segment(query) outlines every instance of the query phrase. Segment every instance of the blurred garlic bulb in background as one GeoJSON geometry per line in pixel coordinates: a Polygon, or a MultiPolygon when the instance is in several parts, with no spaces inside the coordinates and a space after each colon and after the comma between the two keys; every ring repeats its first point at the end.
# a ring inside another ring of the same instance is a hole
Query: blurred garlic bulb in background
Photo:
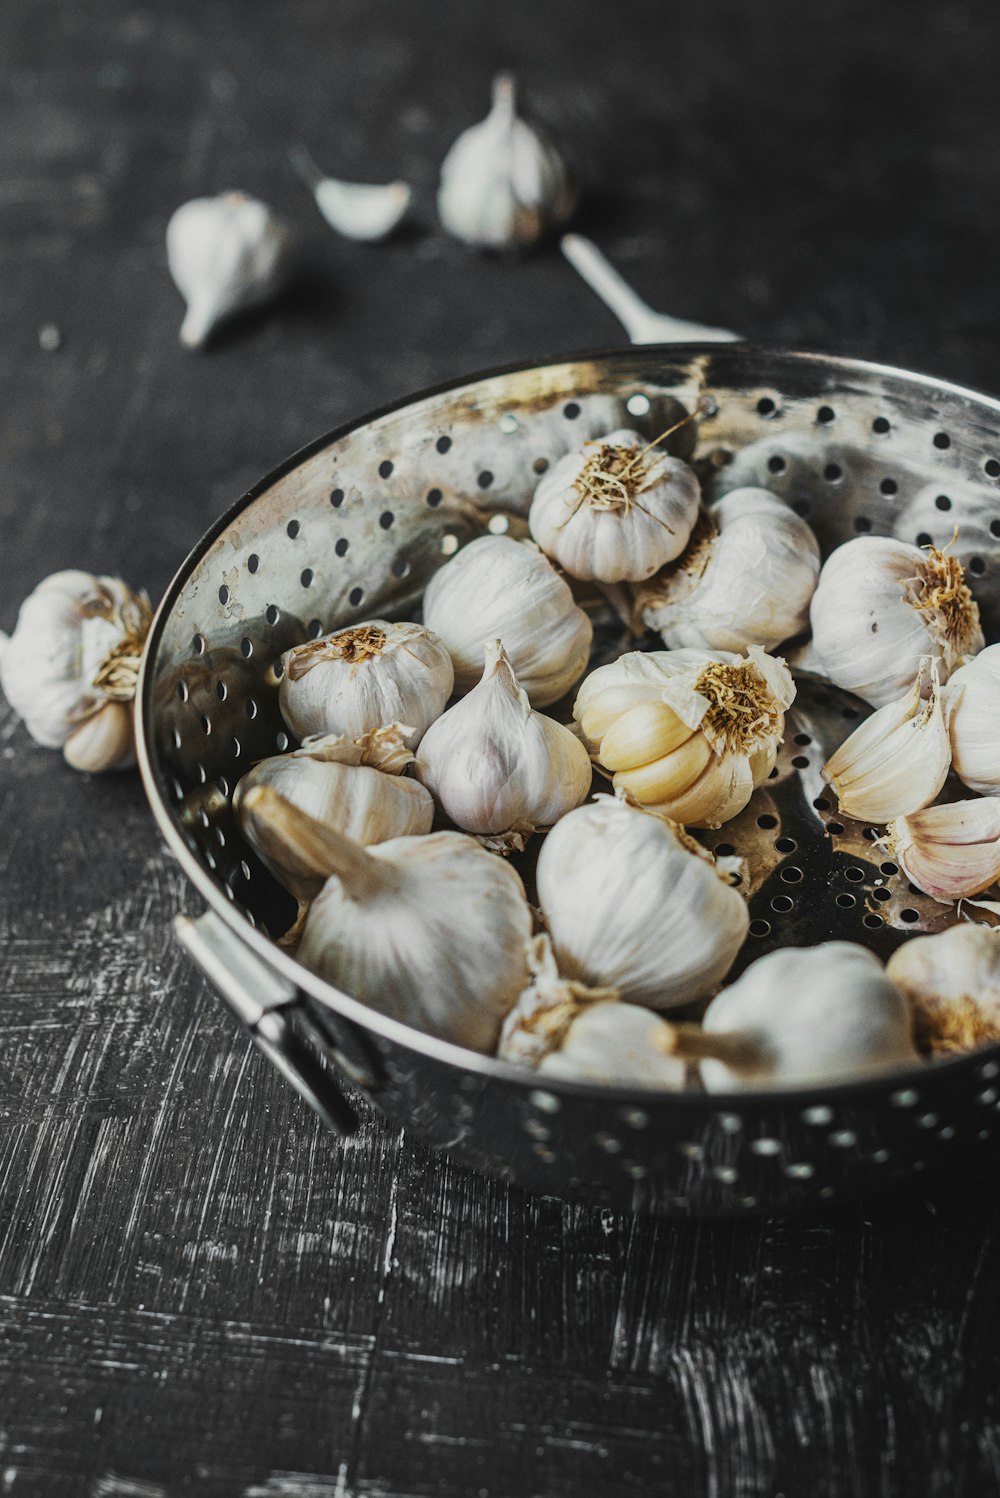
{"type": "Polygon", "coordinates": [[[494,80],[492,106],[486,119],[464,131],[454,142],[442,163],[437,205],[441,223],[449,233],[473,247],[499,250],[510,247],[529,247],[546,232],[565,223],[575,206],[575,191],[571,176],[558,150],[539,131],[517,116],[514,78],[502,73],[494,80]]]}
{"type": "Polygon", "coordinates": [[[984,645],[978,610],[956,558],[934,548],[924,549],[887,537],[859,537],[838,547],[824,564],[810,608],[813,652],[828,680],[879,708],[898,698],[914,683],[922,656],[933,655],[940,659],[942,680],[984,645]]]}
{"type": "Polygon", "coordinates": [[[945,690],[946,702],[949,707],[952,763],[958,776],[969,789],[984,795],[1000,795],[1000,644],[993,644],[984,649],[951,675],[945,690]]]}
{"type": "Polygon", "coordinates": [[[309,188],[324,219],[339,234],[350,239],[372,242],[386,238],[398,224],[406,212],[412,195],[409,185],[401,180],[381,186],[342,181],[325,175],[318,167],[305,147],[298,145],[288,152],[292,165],[309,188]]]}
{"type": "Polygon", "coordinates": [[[481,679],[487,642],[501,638],[511,666],[533,706],[544,707],[564,695],[586,669],[594,630],[588,617],[575,603],[569,586],[535,544],[490,534],[471,541],[433,575],[424,593],[423,619],[450,652],[455,672],[455,691],[467,692],[481,679]]]}
{"type": "Polygon", "coordinates": [[[764,489],[750,487],[733,490],[700,516],[684,553],[653,578],[635,588],[636,610],[646,626],[658,632],[668,647],[698,647],[740,651],[752,642],[770,650],[808,627],[809,605],[820,569],[819,547],[809,525],[787,505],[764,489]]]}
{"type": "Polygon", "coordinates": [[[448,652],[431,631],[418,624],[372,620],[297,646],[283,653],[279,703],[285,723],[300,740],[313,735],[341,734],[351,739],[392,723],[407,724],[406,746],[414,747],[430,723],[441,713],[452,691],[454,672],[448,652]]]}
{"type": "Polygon", "coordinates": [[[9,638],[0,633],[0,687],[34,739],[45,747],[62,748],[66,760],[76,769],[93,772],[124,768],[134,763],[132,708],[142,651],[153,613],[145,593],[135,594],[120,579],[70,569],[47,576],[21,605],[15,630],[9,638]]]}
{"type": "Polygon", "coordinates": [[[877,710],[851,734],[824,766],[824,774],[837,794],[840,810],[849,816],[881,824],[929,806],[942,789],[951,764],[948,716],[943,701],[938,658],[924,657],[912,688],[899,699],[877,710]]]}
{"type": "Polygon", "coordinates": [[[517,681],[500,640],[488,644],[481,682],[432,724],[421,740],[414,771],[447,815],[462,830],[497,840],[499,846],[521,847],[536,828],[549,826],[585,799],[592,785],[592,767],[586,747],[569,729],[533,709],[517,681]]]}
{"type": "Polygon", "coordinates": [[[589,986],[616,989],[624,1001],[666,1010],[710,994],[727,972],[745,938],[749,922],[746,903],[709,854],[670,821],[605,795],[563,817],[547,835],[537,863],[537,892],[561,975],[589,986]]]}
{"type": "Polygon", "coordinates": [[[292,240],[289,230],[267,205],[242,192],[232,191],[215,197],[194,199],[179,207],[170,219],[166,233],[168,267],[188,307],[180,332],[181,343],[190,348],[201,347],[224,317],[269,301],[285,284],[289,276],[292,240]]]}
{"type": "Polygon", "coordinates": [[[487,1053],[494,1051],[503,1019],[529,981],[526,948],[532,929],[532,917],[520,878],[507,862],[486,852],[475,840],[455,831],[395,839],[364,849],[306,815],[270,787],[257,785],[245,794],[244,810],[261,824],[270,824],[283,846],[293,848],[299,861],[327,880],[308,908],[296,956],[307,968],[377,1011],[434,1036],[487,1053]]]}
{"type": "Polygon", "coordinates": [[[966,922],[934,935],[913,938],[895,951],[886,965],[886,974],[912,1004],[916,1043],[921,1050],[936,1055],[965,1052],[1000,1039],[1000,930],[966,922]]]}
{"type": "Polygon", "coordinates": [[[933,806],[890,822],[884,842],[891,858],[897,862],[911,883],[941,903],[949,903],[981,893],[1000,878],[1000,798],[991,797],[933,806]]]}
{"type": "Polygon", "coordinates": [[[700,485],[693,471],[685,462],[660,451],[634,431],[623,429],[585,443],[581,451],[566,454],[541,480],[532,499],[528,517],[531,534],[542,549],[575,578],[609,583],[644,580],[683,553],[699,514],[700,485]]]}
{"type": "Polygon", "coordinates": [[[784,711],[794,699],[795,688],[784,662],[751,645],[745,657],[690,649],[667,652],[631,652],[591,673],[582,683],[573,710],[599,764],[612,773],[614,786],[639,802],[685,825],[715,827],[739,813],[773,768],[784,731],[784,711]]]}

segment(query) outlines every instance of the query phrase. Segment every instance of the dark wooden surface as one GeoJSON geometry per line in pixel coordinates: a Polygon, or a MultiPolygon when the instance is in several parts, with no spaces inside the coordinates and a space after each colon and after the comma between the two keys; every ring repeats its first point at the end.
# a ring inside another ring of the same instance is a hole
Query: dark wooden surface
{"type": "MultiPolygon", "coordinates": [[[[269,1498],[663,1494],[685,1498],[996,1494],[1000,1489],[1000,1219],[994,1182],[957,1181],[947,1198],[883,1200],[799,1220],[698,1226],[632,1220],[524,1196],[461,1171],[371,1116],[345,1143],[326,1135],[250,1048],[173,946],[169,918],[194,902],[158,841],[136,776],[86,782],[31,742],[0,707],[0,1494],[154,1498],[183,1493],[269,1498]]],[[[6,0],[0,16],[0,626],[11,628],[22,594],[57,566],[121,572],[156,595],[205,526],[264,470],[325,428],[425,383],[500,362],[621,341],[613,321],[553,253],[517,265],[471,257],[433,229],[434,168],[455,131],[481,114],[492,69],[515,66],[540,115],[564,131],[592,188],[584,222],[654,304],[765,339],[866,355],[999,391],[1000,12],[985,0],[872,6],[871,0],[597,4],[592,0],[412,5],[403,0],[74,4],[6,0]],[[199,358],[179,349],[180,302],[164,271],[164,222],[184,198],[236,186],[262,194],[304,228],[307,270],[284,302],[199,358]],[[283,158],[297,138],[342,175],[415,182],[418,223],[386,247],[351,246],[326,232],[283,158]],[[58,325],[63,347],[42,352],[37,329],[58,325]]]]}

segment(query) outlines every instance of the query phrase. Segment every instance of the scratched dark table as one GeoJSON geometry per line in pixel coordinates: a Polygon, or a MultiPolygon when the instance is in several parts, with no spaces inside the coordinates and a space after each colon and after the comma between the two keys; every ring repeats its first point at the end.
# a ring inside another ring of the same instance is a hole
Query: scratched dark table
{"type": "MultiPolygon", "coordinates": [[[[469,1174],[369,1113],[353,1139],[329,1137],[250,1047],[172,943],[170,917],[197,903],[160,845],[136,774],[86,781],[32,743],[5,706],[0,711],[0,1494],[151,1498],[186,1493],[254,1498],[560,1498],[564,1495],[777,1498],[996,1494],[1000,1489],[1000,1212],[994,1183],[955,1178],[947,1194],[882,1199],[797,1219],[699,1225],[632,1219],[522,1194],[469,1174]]],[[[869,0],[744,0],[410,4],[403,0],[5,2],[0,17],[0,627],[12,628],[19,600],[44,574],[67,565],[122,573],[156,597],[206,526],[261,474],[305,441],[376,404],[479,367],[622,341],[613,320],[551,250],[519,263],[471,256],[434,227],[435,167],[456,131],[483,114],[491,72],[513,66],[539,118],[561,131],[589,188],[581,221],[654,305],[770,341],[870,356],[999,392],[1000,10],[982,0],[873,6],[869,0]],[[303,230],[303,273],[283,301],[197,357],[179,348],[180,301],[165,272],[164,223],[180,201],[236,186],[263,195],[303,230]],[[330,170],[366,181],[405,176],[417,187],[412,227],[382,248],[347,244],[326,231],[285,157],[303,139],[330,170]],[[62,346],[46,353],[38,329],[52,323],[62,346]]]]}

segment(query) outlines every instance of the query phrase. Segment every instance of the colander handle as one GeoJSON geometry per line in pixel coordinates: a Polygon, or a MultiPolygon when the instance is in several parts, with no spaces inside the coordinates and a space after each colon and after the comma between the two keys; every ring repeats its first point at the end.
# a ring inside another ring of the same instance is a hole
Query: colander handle
{"type": "Polygon", "coordinates": [[[322,1066],[316,1052],[301,1039],[287,1018],[298,1006],[300,997],[295,986],[248,950],[212,910],[197,917],[177,916],[174,924],[178,940],[260,1049],[329,1128],[342,1136],[355,1132],[358,1118],[341,1093],[331,1073],[322,1066]]]}

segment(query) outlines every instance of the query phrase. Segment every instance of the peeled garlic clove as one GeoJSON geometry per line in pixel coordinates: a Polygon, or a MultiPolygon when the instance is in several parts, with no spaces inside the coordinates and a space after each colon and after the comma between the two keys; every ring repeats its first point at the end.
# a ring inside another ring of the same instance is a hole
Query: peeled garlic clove
{"type": "Polygon", "coordinates": [[[872,952],[849,942],[829,942],[813,947],[784,949],[770,953],[751,964],[739,979],[716,995],[703,1014],[703,1037],[681,1035],[676,1046],[677,1055],[701,1056],[701,1077],[709,1093],[817,1085],[869,1075],[916,1062],[909,1007],[872,952]]]}
{"type": "Polygon", "coordinates": [[[480,680],[487,643],[501,638],[517,679],[535,708],[546,706],[565,694],[587,667],[593,632],[589,618],[575,603],[569,587],[542,552],[531,543],[491,534],[471,541],[433,575],[424,593],[423,620],[448,649],[455,669],[455,691],[467,692],[480,680]]]}
{"type": "Polygon", "coordinates": [[[113,700],[106,702],[74,730],[63,745],[63,755],[69,765],[82,772],[93,773],[129,768],[135,764],[133,712],[130,705],[113,700]]]}
{"type": "Polygon", "coordinates": [[[559,152],[544,136],[517,116],[514,79],[502,74],[494,80],[492,109],[485,120],[463,132],[451,146],[442,165],[437,204],[441,223],[448,232],[473,247],[493,249],[528,246],[569,218],[575,203],[575,190],[568,170],[559,152]]]}
{"type": "Polygon", "coordinates": [[[311,819],[267,786],[256,786],[244,797],[245,812],[274,827],[284,846],[294,846],[299,859],[328,880],[309,907],[296,956],[307,968],[377,1011],[433,1036],[489,1054],[495,1049],[502,1021],[529,981],[525,951],[533,919],[518,875],[504,860],[484,851],[475,840],[454,831],[393,839],[365,850],[311,819]]]}
{"type": "Polygon", "coordinates": [[[1000,795],[1000,644],[993,644],[984,649],[951,675],[945,690],[945,700],[950,709],[950,727],[952,762],[957,775],[968,788],[983,795],[1000,795]]]}
{"type": "Polygon", "coordinates": [[[745,899],[718,873],[712,857],[667,820],[603,795],[563,817],[546,837],[537,864],[537,892],[561,975],[594,987],[616,988],[625,1001],[666,1010],[708,995],[727,972],[747,933],[748,917],[745,899]]]}
{"type": "Polygon", "coordinates": [[[944,706],[937,658],[924,658],[913,686],[902,698],[879,709],[853,732],[824,766],[824,774],[836,792],[841,812],[859,819],[880,824],[928,806],[941,791],[952,763],[947,716],[944,706]]]}
{"type": "Polygon", "coordinates": [[[902,696],[914,682],[922,657],[929,655],[939,658],[942,680],[984,645],[978,610],[956,558],[934,548],[924,549],[886,537],[859,537],[837,548],[822,568],[810,608],[813,653],[828,679],[878,708],[902,696]]]}
{"type": "Polygon", "coordinates": [[[764,489],[750,487],[733,490],[699,518],[684,553],[660,573],[635,589],[637,611],[647,627],[659,632],[668,647],[696,646],[738,651],[753,643],[770,650],[808,627],[810,603],[820,568],[819,548],[809,525],[784,503],[764,489]]]}
{"type": "Polygon", "coordinates": [[[501,837],[512,832],[523,834],[553,823],[584,800],[591,789],[592,769],[587,749],[569,729],[531,708],[526,694],[520,688],[500,640],[486,647],[486,663],[480,684],[434,722],[421,739],[414,772],[456,826],[471,833],[501,837]]]}
{"type": "Polygon", "coordinates": [[[234,313],[267,302],[286,283],[290,268],[292,238],[288,229],[267,205],[241,192],[231,191],[212,198],[195,199],[178,208],[169,221],[166,235],[168,267],[188,307],[180,332],[181,343],[190,348],[201,347],[222,320],[234,313]]]}
{"type": "Polygon", "coordinates": [[[633,431],[624,429],[586,443],[581,451],[567,454],[540,481],[529,509],[529,528],[539,546],[574,578],[611,583],[646,579],[684,551],[698,516],[700,486],[692,469],[681,460],[665,454],[633,431]]]}
{"type": "Polygon", "coordinates": [[[304,146],[296,146],[289,154],[292,165],[312,192],[318,207],[325,220],[337,233],[355,240],[373,242],[386,238],[402,219],[409,205],[412,194],[408,183],[398,181],[385,185],[372,185],[343,181],[326,176],[318,167],[304,146]]]}
{"type": "Polygon", "coordinates": [[[281,657],[283,671],[279,691],[279,705],[286,724],[299,739],[314,735],[340,734],[353,739],[391,723],[410,725],[404,741],[413,748],[431,722],[442,712],[452,690],[454,673],[449,654],[431,631],[420,625],[373,620],[292,648],[281,657]]]}
{"type": "Polygon", "coordinates": [[[897,862],[911,882],[940,903],[949,903],[981,893],[1000,878],[1000,799],[984,798],[930,807],[893,821],[888,826],[885,842],[891,858],[897,862]]]}
{"type": "Polygon", "coordinates": [[[912,938],[894,952],[886,965],[886,974],[907,998],[912,1008],[917,1045],[922,1051],[935,1055],[962,1053],[1000,1040],[1000,930],[966,922],[936,935],[912,938]]]}

